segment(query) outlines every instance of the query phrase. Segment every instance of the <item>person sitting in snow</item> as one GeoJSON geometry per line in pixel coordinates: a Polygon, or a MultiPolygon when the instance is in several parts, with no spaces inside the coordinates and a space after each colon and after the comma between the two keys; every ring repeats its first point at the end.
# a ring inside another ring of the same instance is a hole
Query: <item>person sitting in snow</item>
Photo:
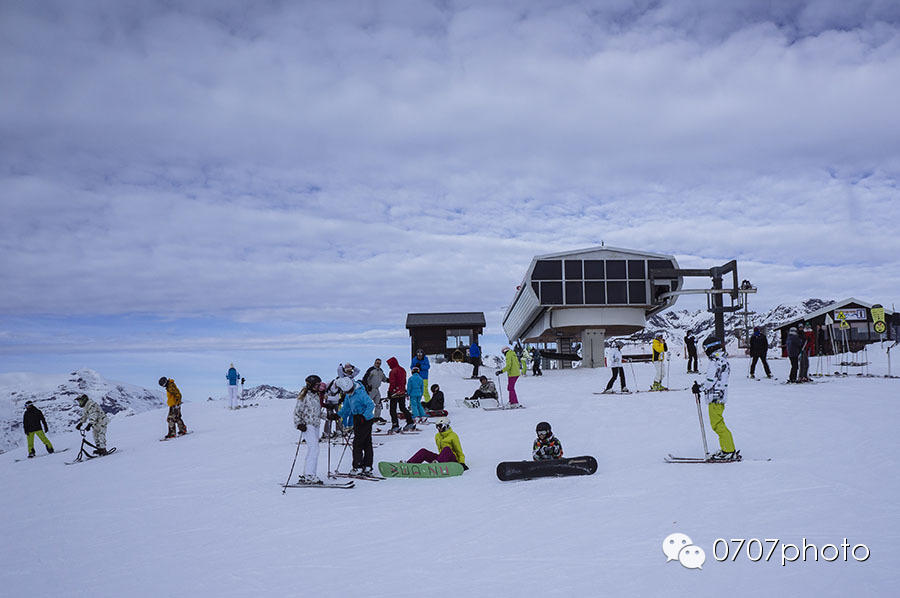
{"type": "Polygon", "coordinates": [[[450,425],[450,419],[445,416],[437,419],[435,423],[437,432],[435,436],[435,442],[438,452],[436,453],[423,448],[416,452],[407,462],[412,463],[435,462],[445,463],[450,462],[459,462],[465,471],[469,468],[465,463],[465,458],[458,435],[452,429],[450,425]]]}
{"type": "Polygon", "coordinates": [[[90,399],[85,393],[74,399],[83,410],[82,416],[79,422],[75,426],[77,430],[93,430],[94,446],[96,447],[94,453],[100,456],[108,454],[106,447],[106,432],[109,419],[107,415],[98,404],[90,399]]]}
{"type": "Polygon", "coordinates": [[[468,400],[475,400],[483,398],[497,399],[498,395],[496,387],[493,381],[490,381],[486,376],[482,375],[479,379],[481,385],[471,396],[466,398],[468,400]]]}
{"type": "Polygon", "coordinates": [[[533,444],[533,461],[539,461],[544,460],[559,459],[563,457],[563,449],[560,441],[553,435],[551,427],[548,422],[539,422],[536,427],[536,433],[537,437],[533,444]]]}
{"type": "Polygon", "coordinates": [[[444,410],[444,394],[440,389],[438,384],[434,384],[430,386],[431,394],[431,400],[427,402],[422,403],[422,406],[429,411],[439,411],[444,410]]]}

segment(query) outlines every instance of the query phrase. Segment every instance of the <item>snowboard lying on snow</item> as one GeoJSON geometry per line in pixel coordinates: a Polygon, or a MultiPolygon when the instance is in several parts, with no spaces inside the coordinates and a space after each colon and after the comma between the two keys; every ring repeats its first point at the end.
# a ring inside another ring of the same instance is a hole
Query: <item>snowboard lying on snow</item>
{"type": "Polygon", "coordinates": [[[539,461],[527,461],[505,462],[499,463],[496,470],[497,476],[501,481],[522,480],[544,477],[551,477],[581,475],[590,475],[596,472],[598,468],[598,464],[595,458],[591,456],[581,456],[577,457],[539,461]]]}
{"type": "Polygon", "coordinates": [[[435,478],[457,476],[461,475],[464,470],[462,465],[456,462],[438,463],[415,463],[393,462],[379,462],[378,467],[380,473],[387,478],[435,478]]]}

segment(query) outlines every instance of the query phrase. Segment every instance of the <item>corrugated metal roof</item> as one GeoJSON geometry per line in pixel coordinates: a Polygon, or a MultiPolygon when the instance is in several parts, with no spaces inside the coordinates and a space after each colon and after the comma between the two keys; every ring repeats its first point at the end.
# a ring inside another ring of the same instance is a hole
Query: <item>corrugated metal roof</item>
{"type": "Polygon", "coordinates": [[[485,317],[483,312],[448,312],[444,313],[411,313],[407,315],[406,328],[429,326],[464,327],[486,327],[486,322],[485,317]]]}

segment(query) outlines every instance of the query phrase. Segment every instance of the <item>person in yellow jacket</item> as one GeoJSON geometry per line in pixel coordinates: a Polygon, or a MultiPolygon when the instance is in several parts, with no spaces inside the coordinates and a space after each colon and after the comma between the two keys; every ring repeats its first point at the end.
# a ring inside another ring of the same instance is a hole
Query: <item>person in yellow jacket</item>
{"type": "Polygon", "coordinates": [[[668,350],[662,333],[657,333],[652,343],[652,361],[655,371],[654,381],[650,390],[669,390],[661,384],[664,377],[665,367],[664,369],[666,354],[668,350]]]}
{"type": "Polygon", "coordinates": [[[176,437],[176,424],[178,429],[178,435],[184,435],[188,433],[187,428],[182,418],[181,413],[182,396],[173,379],[169,379],[165,377],[161,377],[158,384],[166,389],[167,397],[167,404],[169,408],[167,419],[168,427],[168,432],[164,439],[168,439],[176,437]]]}
{"type": "Polygon", "coordinates": [[[443,463],[452,462],[458,462],[463,466],[464,470],[468,470],[458,435],[450,428],[450,421],[448,417],[439,417],[435,423],[437,432],[435,436],[435,442],[438,452],[436,453],[423,448],[416,452],[407,462],[410,463],[439,462],[443,463]]]}
{"type": "Polygon", "coordinates": [[[516,354],[507,346],[502,349],[505,359],[505,366],[501,370],[497,370],[495,374],[499,376],[502,373],[507,373],[508,379],[508,384],[507,388],[509,395],[509,402],[510,406],[519,406],[517,395],[515,389],[516,382],[521,373],[520,362],[516,354]]]}

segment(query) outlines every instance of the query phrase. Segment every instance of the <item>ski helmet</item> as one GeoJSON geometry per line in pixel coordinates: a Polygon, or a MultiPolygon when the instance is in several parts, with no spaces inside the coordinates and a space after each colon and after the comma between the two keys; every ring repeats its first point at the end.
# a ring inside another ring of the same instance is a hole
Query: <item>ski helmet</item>
{"type": "Polygon", "coordinates": [[[321,378],[317,375],[313,374],[306,377],[305,381],[307,388],[312,389],[316,388],[321,382],[321,378]]]}
{"type": "Polygon", "coordinates": [[[32,400],[27,400],[25,403],[25,407],[27,408],[33,405],[34,404],[32,400]]]}
{"type": "Polygon", "coordinates": [[[536,433],[541,439],[546,438],[552,435],[552,430],[550,424],[547,422],[539,422],[536,427],[536,433]]]}
{"type": "Polygon", "coordinates": [[[439,385],[437,384],[432,384],[430,388],[431,392],[433,393],[438,390],[439,390],[439,385]]]}
{"type": "Polygon", "coordinates": [[[165,387],[168,381],[169,380],[165,377],[161,377],[158,381],[159,386],[164,387],[165,387]]]}
{"type": "Polygon", "coordinates": [[[336,385],[342,392],[346,393],[351,391],[354,387],[354,382],[351,378],[347,377],[342,377],[337,380],[336,385]]]}
{"type": "Polygon", "coordinates": [[[450,421],[449,417],[444,416],[436,419],[435,423],[437,430],[442,432],[447,430],[450,426],[450,421]]]}
{"type": "Polygon", "coordinates": [[[83,394],[75,398],[75,401],[82,407],[84,406],[89,398],[86,394],[83,394]]]}
{"type": "Polygon", "coordinates": [[[707,356],[712,356],[713,352],[725,349],[722,341],[715,336],[710,334],[703,342],[703,348],[707,356]]]}

